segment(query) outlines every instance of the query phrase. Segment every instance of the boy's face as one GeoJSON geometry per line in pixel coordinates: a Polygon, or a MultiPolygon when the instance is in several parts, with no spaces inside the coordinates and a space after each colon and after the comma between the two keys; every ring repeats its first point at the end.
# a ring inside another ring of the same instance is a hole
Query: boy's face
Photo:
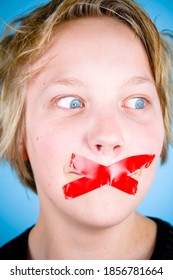
{"type": "Polygon", "coordinates": [[[83,224],[89,224],[96,227],[109,226],[118,223],[128,216],[135,209],[150,187],[162,149],[164,134],[164,130],[161,111],[158,97],[146,54],[141,42],[128,27],[114,19],[103,17],[76,20],[62,24],[56,28],[51,46],[47,49],[46,53],[36,61],[32,68],[43,66],[40,71],[30,80],[27,87],[26,102],[26,147],[33,170],[41,202],[41,209],[49,214],[60,213],[59,217],[70,217],[70,221],[78,221],[83,224]],[[129,156],[145,154],[156,154],[155,158],[149,169],[142,169],[139,176],[138,192],[135,196],[127,194],[114,188],[106,186],[70,200],[64,198],[62,187],[69,182],[81,176],[68,172],[68,167],[72,153],[77,154],[106,166],[119,161],[129,156]]]}

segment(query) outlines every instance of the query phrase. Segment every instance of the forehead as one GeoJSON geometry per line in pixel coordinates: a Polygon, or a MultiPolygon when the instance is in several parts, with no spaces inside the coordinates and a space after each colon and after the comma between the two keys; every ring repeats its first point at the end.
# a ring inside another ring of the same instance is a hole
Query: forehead
{"type": "Polygon", "coordinates": [[[93,40],[91,46],[94,51],[94,43],[98,42],[98,47],[97,51],[99,51],[100,43],[102,48],[106,47],[106,42],[107,44],[111,43],[112,47],[116,47],[115,43],[115,39],[120,40],[128,40],[132,42],[135,40],[140,40],[129,27],[115,18],[106,16],[100,16],[98,17],[85,17],[67,21],[62,22],[55,26],[52,32],[51,38],[49,43],[42,55],[38,56],[38,59],[34,60],[33,67],[37,63],[42,63],[46,62],[46,59],[50,59],[54,57],[55,54],[58,55],[56,48],[62,48],[61,51],[68,49],[68,53],[75,53],[75,49],[72,49],[72,46],[77,46],[80,42],[80,47],[87,46],[93,40]],[[67,40],[69,44],[64,44],[67,40]]]}
{"type": "MultiPolygon", "coordinates": [[[[90,17],[73,20],[61,23],[54,28],[49,46],[43,55],[37,59],[31,67],[31,69],[39,69],[34,77],[40,77],[40,75],[45,75],[47,80],[51,79],[54,70],[56,77],[60,74],[64,75],[63,71],[68,72],[72,71],[75,75],[75,68],[78,72],[79,67],[84,70],[86,65],[93,64],[98,65],[106,71],[106,67],[110,68],[110,63],[114,67],[118,67],[124,63],[128,64],[128,68],[132,67],[137,65],[140,69],[142,63],[147,72],[150,68],[146,53],[140,40],[128,26],[116,19],[109,17],[104,16],[100,17],[90,17]]],[[[92,73],[92,68],[90,70],[92,73]]]]}

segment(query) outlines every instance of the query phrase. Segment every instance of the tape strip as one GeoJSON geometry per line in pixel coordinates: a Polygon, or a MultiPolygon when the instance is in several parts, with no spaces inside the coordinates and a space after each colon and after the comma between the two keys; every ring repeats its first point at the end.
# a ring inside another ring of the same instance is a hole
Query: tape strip
{"type": "Polygon", "coordinates": [[[142,155],[132,156],[124,159],[109,166],[105,166],[88,159],[80,155],[72,154],[70,163],[69,167],[75,172],[84,176],[84,177],[78,179],[63,186],[63,191],[66,199],[73,198],[77,197],[99,188],[105,185],[109,185],[126,193],[131,195],[135,195],[137,191],[138,181],[131,177],[132,173],[139,169],[144,168],[148,168],[154,159],[155,155],[146,155],[148,154],[142,155]]]}

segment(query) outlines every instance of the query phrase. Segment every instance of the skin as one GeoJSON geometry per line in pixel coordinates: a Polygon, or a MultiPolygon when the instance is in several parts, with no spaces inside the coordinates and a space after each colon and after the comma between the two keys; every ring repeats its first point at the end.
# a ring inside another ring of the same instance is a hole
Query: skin
{"type": "Polygon", "coordinates": [[[31,232],[29,238],[29,257],[34,259],[147,259],[151,257],[156,235],[156,226],[154,222],[137,214],[135,210],[147,192],[153,180],[163,144],[164,130],[161,110],[157,93],[146,54],[141,42],[128,27],[112,18],[103,17],[101,18],[85,18],[60,24],[54,31],[52,42],[46,52],[32,65],[30,69],[41,67],[39,72],[31,78],[27,86],[26,99],[26,148],[33,170],[40,201],[40,213],[38,222],[31,232]],[[149,154],[157,155],[149,169],[142,169],[139,177],[138,191],[135,196],[129,195],[114,188],[106,186],[71,200],[66,200],[61,189],[66,183],[75,179],[79,176],[65,172],[72,153],[76,153],[106,166],[132,155],[149,154]],[[75,98],[81,107],[74,109],[70,108],[70,102],[75,98]],[[144,104],[143,108],[139,109],[134,106],[139,99],[144,104]]]}

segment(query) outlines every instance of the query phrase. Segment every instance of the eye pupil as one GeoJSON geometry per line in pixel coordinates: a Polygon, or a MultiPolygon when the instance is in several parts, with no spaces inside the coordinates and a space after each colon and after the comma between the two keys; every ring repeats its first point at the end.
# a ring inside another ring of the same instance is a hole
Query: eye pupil
{"type": "Polygon", "coordinates": [[[143,109],[145,106],[145,100],[143,99],[138,99],[135,104],[135,108],[138,109],[143,109]]]}
{"type": "Polygon", "coordinates": [[[72,109],[81,107],[82,105],[81,101],[78,99],[73,99],[70,103],[70,108],[72,108],[72,109]]]}

